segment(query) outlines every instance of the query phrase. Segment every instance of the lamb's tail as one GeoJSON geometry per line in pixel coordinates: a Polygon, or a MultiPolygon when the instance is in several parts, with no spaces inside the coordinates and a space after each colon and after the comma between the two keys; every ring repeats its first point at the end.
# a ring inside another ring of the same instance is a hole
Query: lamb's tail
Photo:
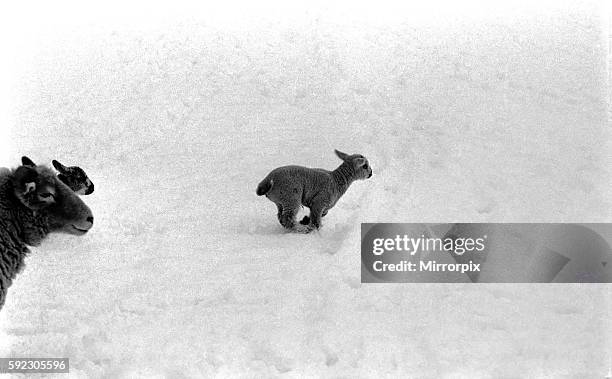
{"type": "Polygon", "coordinates": [[[268,177],[265,178],[265,179],[261,181],[257,187],[256,193],[259,197],[260,196],[264,195],[269,192],[273,185],[273,181],[268,177]]]}

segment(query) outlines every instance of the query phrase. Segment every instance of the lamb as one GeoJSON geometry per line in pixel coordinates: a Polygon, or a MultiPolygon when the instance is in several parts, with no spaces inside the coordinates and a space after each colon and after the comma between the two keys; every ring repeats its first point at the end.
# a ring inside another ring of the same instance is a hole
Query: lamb
{"type": "MultiPolygon", "coordinates": [[[[92,182],[85,173],[84,170],[77,166],[66,167],[56,160],[53,160],[52,163],[55,168],[59,172],[58,177],[61,181],[68,185],[75,193],[82,195],[90,195],[94,190],[94,186],[92,182]]],[[[32,160],[25,156],[22,156],[22,164],[26,166],[36,166],[32,160]]]]}
{"type": "Polygon", "coordinates": [[[78,195],[59,179],[50,168],[43,166],[23,165],[14,170],[0,169],[0,311],[5,302],[7,291],[15,277],[24,268],[24,260],[29,251],[28,246],[36,246],[40,244],[47,234],[56,232],[77,235],[84,235],[92,228],[94,219],[91,211],[78,195]]]}
{"type": "Polygon", "coordinates": [[[316,168],[310,168],[293,165],[280,167],[272,170],[259,184],[255,193],[259,196],[263,195],[276,204],[278,212],[277,217],[281,225],[286,229],[306,233],[321,227],[321,220],[347,190],[353,181],[366,179],[372,177],[372,170],[366,158],[359,154],[351,155],[335,150],[336,154],[343,162],[339,167],[332,171],[316,168]],[[299,224],[296,224],[296,215],[301,205],[307,206],[310,210],[310,214],[302,219],[299,224]]]}

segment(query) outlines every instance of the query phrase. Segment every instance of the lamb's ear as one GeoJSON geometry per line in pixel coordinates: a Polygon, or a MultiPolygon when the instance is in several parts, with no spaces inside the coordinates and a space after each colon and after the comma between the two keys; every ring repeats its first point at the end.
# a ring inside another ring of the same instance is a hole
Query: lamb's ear
{"type": "Polygon", "coordinates": [[[357,158],[353,160],[356,167],[359,167],[366,163],[366,159],[364,158],[357,158]]]}
{"type": "Polygon", "coordinates": [[[52,163],[56,170],[57,170],[61,173],[66,173],[67,169],[67,168],[58,161],[56,160],[52,160],[52,163]]]}
{"type": "Polygon", "coordinates": [[[26,156],[22,156],[21,161],[22,161],[22,165],[26,166],[35,167],[36,165],[31,159],[26,156]]]}
{"type": "Polygon", "coordinates": [[[346,160],[346,159],[348,156],[348,154],[342,152],[336,149],[335,152],[338,157],[342,160],[346,160]]]}

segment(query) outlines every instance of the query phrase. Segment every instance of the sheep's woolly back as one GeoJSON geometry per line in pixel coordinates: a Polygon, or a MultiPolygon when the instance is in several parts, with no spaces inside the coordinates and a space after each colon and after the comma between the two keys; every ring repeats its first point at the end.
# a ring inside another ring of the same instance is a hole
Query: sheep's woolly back
{"type": "Polygon", "coordinates": [[[17,220],[19,211],[16,212],[17,200],[12,193],[13,186],[10,177],[11,173],[8,169],[2,168],[0,170],[0,309],[3,305],[5,300],[6,293],[16,275],[24,267],[24,259],[29,250],[22,239],[17,220]]]}

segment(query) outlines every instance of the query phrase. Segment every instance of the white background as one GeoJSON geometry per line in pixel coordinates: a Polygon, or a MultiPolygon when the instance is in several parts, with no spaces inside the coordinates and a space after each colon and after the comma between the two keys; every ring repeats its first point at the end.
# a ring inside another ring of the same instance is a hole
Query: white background
{"type": "Polygon", "coordinates": [[[0,356],[70,357],[73,377],[86,377],[311,376],[416,377],[604,377],[611,363],[610,288],[606,285],[360,285],[359,232],[360,222],[610,222],[612,212],[608,69],[609,19],[602,2],[427,2],[426,6],[400,2],[310,2],[292,6],[282,2],[221,2],[216,4],[135,2],[105,2],[94,6],[75,1],[3,5],[0,28],[4,52],[0,74],[0,166],[15,167],[23,154],[42,164],[54,159],[85,168],[97,189],[86,198],[97,219],[93,230],[83,238],[55,235],[34,250],[12,288],[0,316],[0,356]],[[322,231],[309,235],[286,234],[277,222],[275,205],[254,194],[257,183],[275,166],[295,164],[332,169],[339,164],[333,148],[368,156],[375,172],[371,180],[355,183],[325,219],[322,231]]]}

